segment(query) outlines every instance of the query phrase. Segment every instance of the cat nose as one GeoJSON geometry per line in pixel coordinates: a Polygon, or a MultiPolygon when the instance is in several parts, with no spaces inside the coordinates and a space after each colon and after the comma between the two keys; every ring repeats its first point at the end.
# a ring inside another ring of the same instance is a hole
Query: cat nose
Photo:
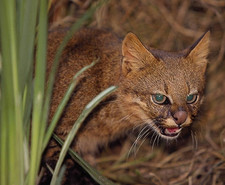
{"type": "Polygon", "coordinates": [[[174,119],[177,125],[181,125],[182,124],[186,121],[187,117],[187,112],[185,111],[177,111],[173,116],[174,119]]]}

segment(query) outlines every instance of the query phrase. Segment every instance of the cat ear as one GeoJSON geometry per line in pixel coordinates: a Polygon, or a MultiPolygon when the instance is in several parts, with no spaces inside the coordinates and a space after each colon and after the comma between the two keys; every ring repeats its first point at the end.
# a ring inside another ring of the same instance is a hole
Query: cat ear
{"type": "Polygon", "coordinates": [[[136,35],[132,33],[128,33],[124,39],[122,43],[122,53],[123,57],[122,64],[122,71],[124,76],[133,71],[137,71],[142,69],[146,67],[146,65],[149,65],[149,61],[156,59],[144,46],[141,42],[137,37],[136,35]]]}
{"type": "Polygon", "coordinates": [[[205,69],[207,65],[207,58],[209,51],[210,33],[209,31],[208,31],[199,38],[190,48],[187,53],[186,57],[189,57],[200,67],[205,70],[205,69]]]}

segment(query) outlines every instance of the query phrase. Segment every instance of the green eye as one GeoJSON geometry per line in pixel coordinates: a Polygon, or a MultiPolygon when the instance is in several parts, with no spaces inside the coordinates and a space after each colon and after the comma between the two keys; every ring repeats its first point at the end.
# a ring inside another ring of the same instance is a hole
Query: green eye
{"type": "Polygon", "coordinates": [[[192,104],[192,103],[196,102],[197,98],[197,94],[191,94],[187,96],[186,100],[188,104],[192,104]]]}
{"type": "Polygon", "coordinates": [[[152,95],[153,102],[155,102],[157,104],[162,104],[166,101],[167,97],[161,94],[154,94],[156,95],[152,95]]]}

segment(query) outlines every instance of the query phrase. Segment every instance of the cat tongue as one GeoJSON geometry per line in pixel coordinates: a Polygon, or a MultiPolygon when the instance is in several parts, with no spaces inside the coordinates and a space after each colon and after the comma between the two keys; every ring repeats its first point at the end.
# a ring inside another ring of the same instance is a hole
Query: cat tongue
{"type": "Polygon", "coordinates": [[[175,127],[171,128],[165,128],[164,133],[165,135],[170,136],[177,136],[181,130],[181,128],[175,127]]]}
{"type": "Polygon", "coordinates": [[[178,129],[179,128],[167,128],[167,131],[170,133],[176,133],[178,129]]]}

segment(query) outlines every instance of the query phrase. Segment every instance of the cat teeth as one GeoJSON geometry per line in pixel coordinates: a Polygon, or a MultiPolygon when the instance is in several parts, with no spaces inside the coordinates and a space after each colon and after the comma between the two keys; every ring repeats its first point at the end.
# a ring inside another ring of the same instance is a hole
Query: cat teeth
{"type": "Polygon", "coordinates": [[[164,132],[164,135],[172,137],[176,136],[180,133],[181,129],[182,128],[176,128],[178,127],[174,128],[165,128],[163,132],[164,132]]]}

